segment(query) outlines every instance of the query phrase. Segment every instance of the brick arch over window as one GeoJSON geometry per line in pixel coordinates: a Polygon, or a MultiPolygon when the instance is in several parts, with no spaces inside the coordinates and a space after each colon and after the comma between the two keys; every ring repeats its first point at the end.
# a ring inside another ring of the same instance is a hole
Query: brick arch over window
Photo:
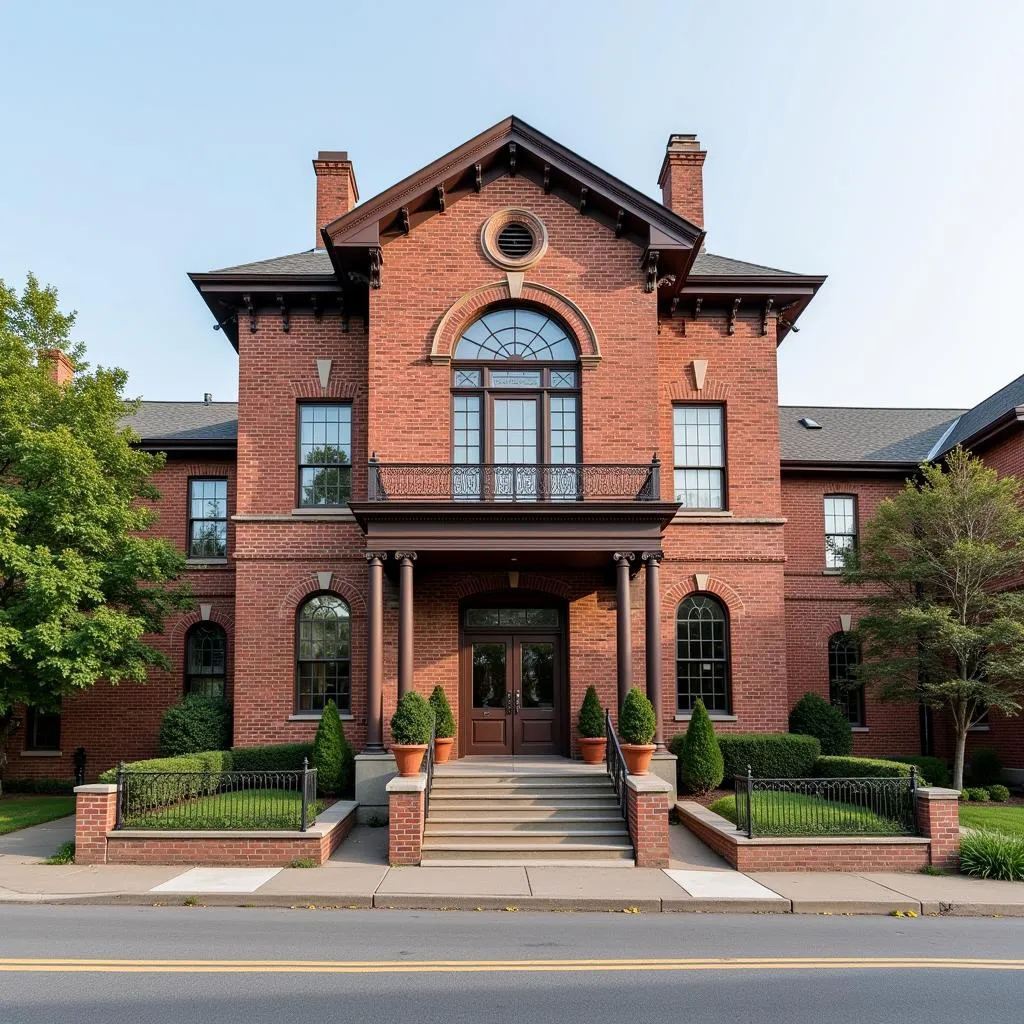
{"type": "Polygon", "coordinates": [[[709,378],[705,381],[703,389],[698,390],[685,381],[672,383],[669,388],[669,397],[671,402],[682,402],[686,401],[701,402],[725,402],[729,395],[729,384],[709,378]]]}
{"type": "Polygon", "coordinates": [[[516,590],[539,592],[567,601],[572,599],[570,588],[562,581],[538,574],[520,573],[517,588],[510,588],[509,580],[507,572],[467,576],[452,588],[452,595],[458,600],[492,592],[516,590]]]}
{"type": "Polygon", "coordinates": [[[685,579],[674,584],[666,589],[663,594],[663,602],[675,609],[688,595],[706,593],[717,597],[725,607],[730,619],[743,618],[745,611],[745,605],[738,592],[729,585],[714,577],[709,577],[706,588],[698,589],[690,573],[685,579]]]}
{"type": "Polygon", "coordinates": [[[553,289],[540,284],[524,282],[518,295],[513,296],[506,279],[481,287],[461,297],[443,315],[434,334],[429,360],[436,364],[450,364],[455,345],[463,330],[491,306],[514,299],[549,311],[561,319],[575,336],[580,349],[580,364],[585,369],[594,368],[602,357],[596,333],[588,318],[572,300],[553,289]]]}
{"type": "Polygon", "coordinates": [[[317,578],[314,573],[308,578],[300,581],[283,595],[277,606],[278,614],[289,619],[294,616],[300,604],[315,593],[329,593],[339,596],[347,602],[352,618],[363,617],[366,612],[364,597],[355,586],[346,580],[337,578],[336,574],[332,575],[330,586],[325,589],[320,586],[317,578]]]}
{"type": "MultiPolygon", "coordinates": [[[[182,642],[186,634],[194,625],[203,622],[201,611],[197,608],[179,617],[174,623],[169,633],[169,637],[172,645],[182,642]]],[[[228,639],[229,646],[233,639],[234,616],[232,611],[221,608],[216,602],[208,602],[204,600],[202,603],[211,603],[212,607],[209,619],[205,620],[219,625],[224,629],[228,639]]]]}

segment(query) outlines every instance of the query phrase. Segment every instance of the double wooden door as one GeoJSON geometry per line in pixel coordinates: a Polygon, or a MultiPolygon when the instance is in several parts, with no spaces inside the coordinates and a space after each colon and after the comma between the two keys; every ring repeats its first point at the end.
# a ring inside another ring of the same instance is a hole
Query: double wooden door
{"type": "Polygon", "coordinates": [[[462,660],[462,702],[466,732],[465,755],[508,754],[533,755],[562,753],[562,652],[560,634],[524,633],[467,634],[464,641],[462,660]]]}

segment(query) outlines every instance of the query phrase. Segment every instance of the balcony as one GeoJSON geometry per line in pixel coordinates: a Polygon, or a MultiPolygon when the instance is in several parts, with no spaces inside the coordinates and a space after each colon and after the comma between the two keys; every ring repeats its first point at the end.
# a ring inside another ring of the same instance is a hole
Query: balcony
{"type": "Polygon", "coordinates": [[[499,503],[658,502],[660,498],[660,462],[656,456],[647,464],[462,464],[386,463],[370,459],[368,476],[368,501],[373,502],[408,502],[499,503]]]}
{"type": "Polygon", "coordinates": [[[491,464],[389,463],[373,457],[369,463],[367,500],[349,502],[370,551],[416,551],[420,568],[467,569],[611,569],[613,553],[660,550],[663,530],[678,509],[677,503],[660,500],[660,462],[656,457],[644,464],[491,464]]]}

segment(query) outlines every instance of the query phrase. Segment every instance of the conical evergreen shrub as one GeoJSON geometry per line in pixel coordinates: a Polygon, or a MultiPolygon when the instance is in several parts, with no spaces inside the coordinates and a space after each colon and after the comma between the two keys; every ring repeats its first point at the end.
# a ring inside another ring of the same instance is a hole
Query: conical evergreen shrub
{"type": "Polygon", "coordinates": [[[599,700],[595,686],[591,685],[586,690],[579,714],[578,721],[578,728],[580,736],[584,738],[602,738],[606,735],[605,714],[599,700]]]}
{"type": "Polygon", "coordinates": [[[318,770],[317,786],[319,794],[335,796],[341,793],[346,782],[346,765],[345,750],[349,749],[335,702],[330,699],[324,708],[314,741],[312,760],[312,766],[318,770]]]}
{"type": "Polygon", "coordinates": [[[456,725],[452,711],[444,690],[441,685],[436,685],[430,696],[429,702],[435,713],[435,738],[451,738],[455,736],[456,725]]]}
{"type": "Polygon", "coordinates": [[[719,786],[724,776],[724,760],[712,724],[702,700],[698,699],[693,709],[689,725],[683,745],[679,768],[680,777],[687,790],[697,795],[703,795],[719,786]]]}

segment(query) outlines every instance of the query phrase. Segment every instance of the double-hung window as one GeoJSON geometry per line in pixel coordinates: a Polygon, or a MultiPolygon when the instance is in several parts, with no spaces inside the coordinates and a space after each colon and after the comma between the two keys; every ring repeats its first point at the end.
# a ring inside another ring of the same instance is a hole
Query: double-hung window
{"type": "Polygon", "coordinates": [[[841,570],[844,566],[848,551],[856,549],[857,531],[856,501],[852,495],[826,495],[824,499],[825,541],[825,567],[830,570],[841,570]]]}
{"type": "Polygon", "coordinates": [[[188,554],[190,558],[209,559],[227,558],[227,482],[226,478],[190,478],[189,485],[189,507],[188,554]]]}
{"type": "Polygon", "coordinates": [[[351,494],[352,428],[352,410],[350,404],[336,404],[309,403],[299,405],[299,506],[340,506],[347,503],[351,494]]]}
{"type": "Polygon", "coordinates": [[[724,411],[722,405],[675,405],[673,409],[674,447],[674,499],[687,509],[721,510],[725,508],[725,466],[724,411]]]}

